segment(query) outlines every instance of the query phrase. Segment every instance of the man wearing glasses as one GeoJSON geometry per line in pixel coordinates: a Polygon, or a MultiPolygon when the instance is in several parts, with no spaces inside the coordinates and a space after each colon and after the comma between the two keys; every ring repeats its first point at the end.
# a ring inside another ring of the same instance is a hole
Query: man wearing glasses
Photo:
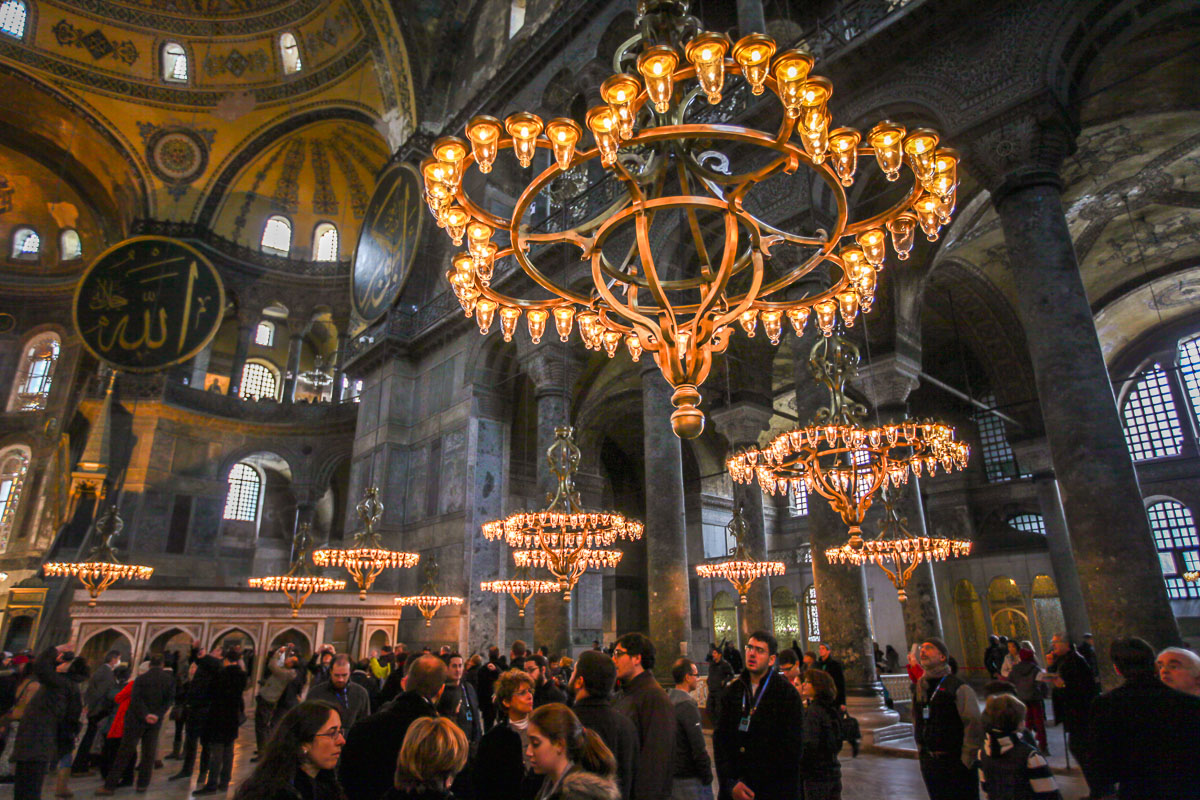
{"type": "Polygon", "coordinates": [[[613,707],[631,719],[638,731],[640,744],[635,767],[632,800],[666,800],[672,793],[672,764],[675,745],[676,722],[674,709],[664,689],[659,685],[652,672],[655,662],[655,647],[648,637],[640,633],[629,633],[619,638],[612,653],[622,691],[613,707]]]}
{"type": "Polygon", "coordinates": [[[745,668],[739,677],[727,687],[722,697],[713,739],[721,800],[793,800],[800,795],[799,766],[801,744],[802,705],[800,695],[786,678],[774,669],[777,652],[776,638],[763,630],[750,634],[745,650],[745,668]]]}

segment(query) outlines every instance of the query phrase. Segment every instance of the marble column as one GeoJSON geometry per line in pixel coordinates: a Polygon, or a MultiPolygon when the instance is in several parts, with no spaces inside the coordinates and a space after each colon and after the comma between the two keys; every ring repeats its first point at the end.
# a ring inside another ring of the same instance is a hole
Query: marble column
{"type": "Polygon", "coordinates": [[[196,389],[203,390],[207,388],[206,383],[206,379],[211,358],[212,348],[211,340],[190,362],[189,381],[189,386],[196,389]]]}
{"type": "MultiPolygon", "coordinates": [[[[537,505],[542,508],[556,492],[557,479],[551,472],[545,454],[554,441],[556,428],[571,425],[570,408],[572,390],[580,371],[578,356],[567,346],[554,341],[523,351],[519,358],[521,367],[534,384],[537,410],[537,485],[539,493],[537,505]]],[[[570,654],[572,641],[570,602],[563,599],[562,593],[540,594],[534,601],[534,648],[547,645],[552,653],[570,654]]]]}
{"type": "MultiPolygon", "coordinates": [[[[1114,638],[1132,635],[1144,638],[1157,648],[1180,643],[1180,635],[1166,591],[1137,476],[1129,451],[1061,201],[1062,183],[1056,171],[1074,136],[1065,126],[1037,119],[1013,117],[980,138],[971,151],[983,155],[981,169],[1001,221],[1019,314],[1026,334],[1046,434],[1083,593],[1099,653],[1106,653],[1114,638]],[[996,163],[987,161],[988,153],[1016,153],[1024,158],[996,163]],[[1005,135],[1015,139],[1007,149],[998,147],[1005,135]]],[[[1107,658],[1100,658],[1104,685],[1118,681],[1107,658]]]]}
{"type": "MultiPolygon", "coordinates": [[[[750,446],[758,446],[760,435],[768,429],[772,412],[770,408],[751,402],[739,402],[730,406],[712,410],[710,416],[716,427],[725,437],[730,447],[730,454],[750,446]]],[[[747,548],[752,558],[766,561],[768,552],[765,528],[764,508],[765,498],[762,490],[756,481],[749,484],[733,483],[733,500],[735,509],[741,504],[747,527],[747,548]]],[[[774,633],[770,579],[765,577],[754,581],[746,597],[746,603],[741,606],[740,621],[741,641],[748,641],[749,635],[758,629],[774,633]]]]}
{"type": "Polygon", "coordinates": [[[483,387],[475,387],[471,412],[467,425],[467,487],[465,570],[466,585],[464,626],[460,633],[460,652],[478,652],[494,644],[504,649],[507,614],[510,608],[508,596],[481,591],[480,582],[497,579],[507,574],[508,548],[502,541],[489,541],[482,534],[482,523],[501,518],[505,514],[504,499],[508,493],[510,427],[507,421],[511,414],[502,396],[483,387]]]}
{"type": "Polygon", "coordinates": [[[340,403],[343,396],[343,383],[345,374],[343,365],[347,356],[347,342],[344,325],[337,325],[338,343],[335,359],[335,366],[333,374],[333,383],[331,387],[330,403],[340,403]]]}
{"type": "Polygon", "coordinates": [[[233,396],[239,396],[244,368],[249,348],[255,334],[257,323],[255,319],[239,315],[235,348],[230,369],[228,395],[233,396]]]}
{"type": "MultiPolygon", "coordinates": [[[[878,411],[878,419],[884,423],[906,419],[909,415],[906,403],[907,397],[918,384],[920,365],[915,359],[899,353],[890,353],[874,358],[871,363],[860,366],[854,384],[878,411]]],[[[907,599],[902,605],[907,644],[920,643],[932,637],[943,638],[943,630],[932,564],[926,560],[915,568],[906,587],[907,599]]],[[[928,535],[919,479],[911,475],[907,484],[892,490],[896,508],[912,535],[922,537],[928,535]]],[[[882,508],[882,497],[875,500],[882,508]]],[[[876,424],[874,417],[867,423],[876,424]]]]}
{"type": "Polygon", "coordinates": [[[682,444],[670,424],[672,389],[651,360],[642,373],[644,453],[647,507],[645,518],[646,562],[649,609],[649,635],[657,650],[656,673],[661,680],[670,673],[671,664],[680,656],[686,654],[691,632],[684,490],[682,470],[682,444]]]}
{"type": "Polygon", "coordinates": [[[294,330],[290,332],[286,370],[282,397],[282,401],[286,403],[294,403],[296,387],[299,381],[300,362],[304,335],[302,330],[294,330]]]}

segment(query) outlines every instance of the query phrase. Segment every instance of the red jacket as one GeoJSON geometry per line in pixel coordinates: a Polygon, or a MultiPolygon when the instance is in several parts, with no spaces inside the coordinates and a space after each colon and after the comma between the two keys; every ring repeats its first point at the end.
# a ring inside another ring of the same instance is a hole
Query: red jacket
{"type": "Polygon", "coordinates": [[[130,679],[122,688],[114,698],[117,706],[113,721],[108,731],[107,738],[114,738],[119,739],[123,737],[125,716],[130,704],[134,680],[130,679]]]}

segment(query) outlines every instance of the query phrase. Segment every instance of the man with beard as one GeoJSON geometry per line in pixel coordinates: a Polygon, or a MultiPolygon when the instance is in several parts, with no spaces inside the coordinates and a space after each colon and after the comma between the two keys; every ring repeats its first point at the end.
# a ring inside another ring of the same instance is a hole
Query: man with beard
{"type": "Polygon", "coordinates": [[[973,689],[950,671],[948,647],[941,639],[931,638],[922,643],[919,652],[920,663],[924,671],[913,697],[913,716],[921,773],[931,800],[961,800],[978,797],[978,777],[972,767],[983,741],[981,716],[977,698],[973,689]]]}
{"type": "Polygon", "coordinates": [[[306,699],[326,701],[339,709],[342,727],[348,731],[357,720],[365,718],[371,712],[369,695],[366,689],[351,680],[351,665],[349,656],[345,654],[334,656],[330,669],[328,680],[317,684],[311,688],[306,699]]]}

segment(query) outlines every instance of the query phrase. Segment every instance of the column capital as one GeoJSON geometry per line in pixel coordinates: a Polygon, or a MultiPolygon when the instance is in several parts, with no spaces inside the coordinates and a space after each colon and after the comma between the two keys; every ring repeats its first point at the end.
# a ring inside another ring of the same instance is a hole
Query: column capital
{"type": "Polygon", "coordinates": [[[1019,467],[1023,470],[1033,473],[1035,477],[1047,476],[1052,477],[1054,473],[1053,466],[1048,440],[1044,437],[1037,437],[1017,440],[1010,440],[1010,445],[1019,467]]]}
{"type": "Polygon", "coordinates": [[[582,371],[582,361],[573,348],[559,343],[550,342],[534,346],[518,347],[518,362],[521,369],[534,384],[537,396],[548,394],[559,394],[569,397],[582,371]]]}
{"type": "Polygon", "coordinates": [[[769,422],[774,412],[770,408],[750,402],[740,402],[729,406],[711,410],[710,416],[720,432],[724,434],[731,447],[741,447],[758,444],[761,433],[769,429],[769,422]]]}
{"type": "Polygon", "coordinates": [[[852,385],[862,393],[874,408],[883,408],[903,406],[909,395],[919,384],[920,364],[916,359],[897,352],[893,352],[878,356],[874,356],[870,363],[859,365],[856,376],[851,379],[852,385]]]}
{"type": "Polygon", "coordinates": [[[1043,91],[1015,105],[1002,110],[954,138],[965,150],[966,167],[991,193],[993,203],[998,206],[1012,192],[1031,185],[1062,185],[1059,170],[1063,160],[1075,150],[1079,125],[1073,114],[1049,91],[1043,91]]]}

